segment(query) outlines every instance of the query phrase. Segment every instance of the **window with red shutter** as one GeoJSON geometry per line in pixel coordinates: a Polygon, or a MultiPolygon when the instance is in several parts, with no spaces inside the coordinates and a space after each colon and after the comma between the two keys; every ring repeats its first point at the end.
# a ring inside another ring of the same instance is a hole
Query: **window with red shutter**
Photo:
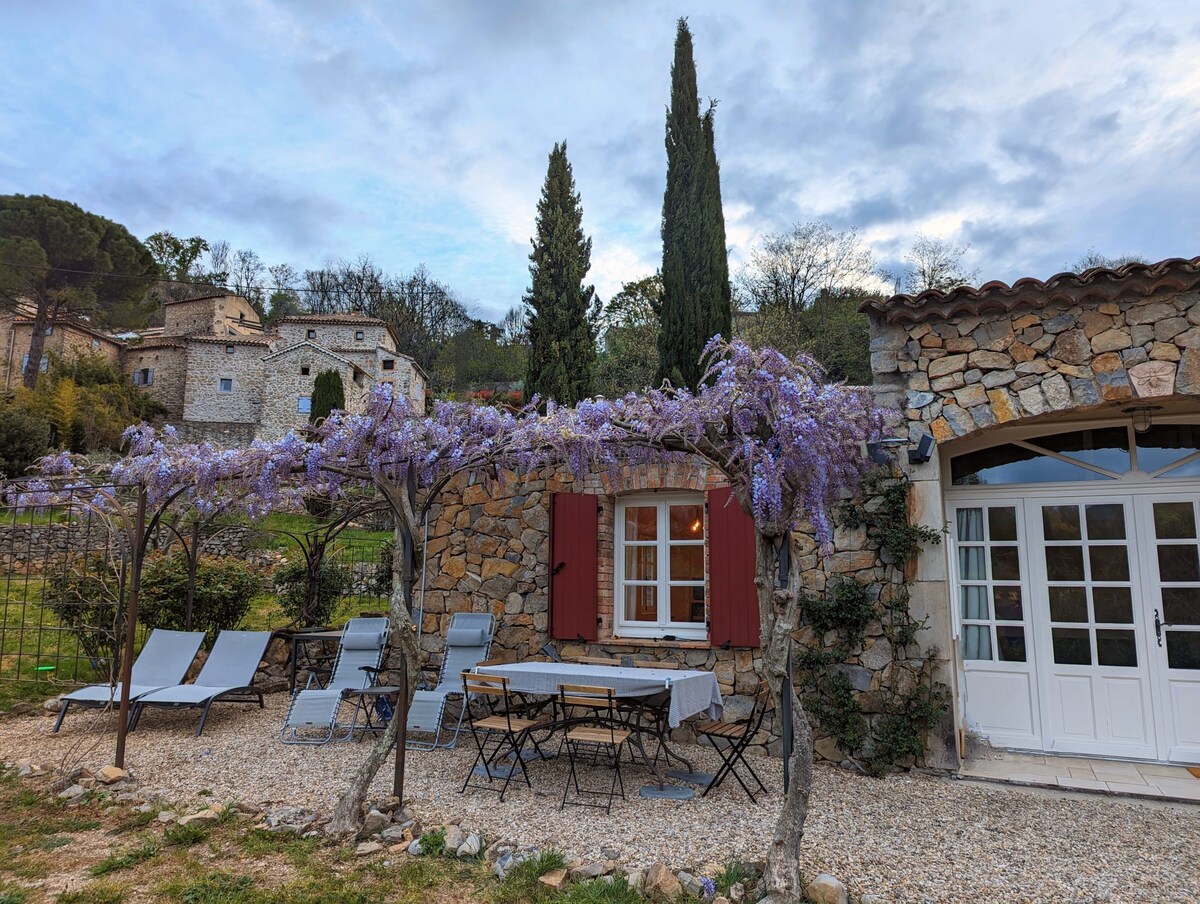
{"type": "Polygon", "coordinates": [[[597,636],[598,603],[598,500],[595,495],[585,494],[556,493],[551,495],[550,579],[549,588],[550,634],[555,639],[596,641],[597,636]]]}
{"type": "Polygon", "coordinates": [[[756,541],[753,519],[744,512],[729,488],[720,488],[708,492],[710,616],[710,642],[715,647],[760,647],[760,618],[755,576],[756,541]]]}

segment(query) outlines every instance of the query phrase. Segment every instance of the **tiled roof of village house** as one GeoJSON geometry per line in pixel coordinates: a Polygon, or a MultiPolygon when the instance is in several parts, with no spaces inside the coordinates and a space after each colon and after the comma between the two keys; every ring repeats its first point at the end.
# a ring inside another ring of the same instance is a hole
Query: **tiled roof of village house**
{"type": "Polygon", "coordinates": [[[327,314],[289,315],[281,319],[280,323],[315,323],[338,324],[352,323],[384,325],[384,321],[379,319],[360,314],[348,313],[333,313],[327,314]]]}
{"type": "Polygon", "coordinates": [[[860,311],[888,322],[914,322],[1012,310],[1019,307],[1041,308],[1054,303],[1100,303],[1126,297],[1146,297],[1165,292],[1184,292],[1200,286],[1200,257],[1189,259],[1171,258],[1153,264],[1129,263],[1113,269],[1100,267],[1077,273],[1060,273],[1044,281],[1033,278],[1021,278],[1010,285],[1000,281],[991,281],[977,288],[963,286],[947,291],[931,290],[915,295],[899,294],[887,299],[871,299],[860,305],[860,311]]]}
{"type": "Polygon", "coordinates": [[[215,336],[206,335],[190,335],[181,338],[188,342],[197,342],[230,345],[249,345],[265,347],[270,346],[270,341],[266,338],[241,335],[215,336]]]}
{"type": "Polygon", "coordinates": [[[217,298],[222,298],[232,296],[237,297],[236,293],[225,291],[219,291],[208,294],[178,299],[169,299],[164,302],[164,306],[169,305],[206,300],[217,298]]]}

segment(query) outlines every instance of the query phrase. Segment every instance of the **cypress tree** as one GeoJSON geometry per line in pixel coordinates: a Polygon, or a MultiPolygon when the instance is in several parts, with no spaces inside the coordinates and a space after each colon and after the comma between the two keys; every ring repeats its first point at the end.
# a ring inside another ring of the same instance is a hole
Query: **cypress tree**
{"type": "Polygon", "coordinates": [[[591,240],[582,231],[582,209],[564,143],[556,143],[549,156],[548,171],[537,209],[536,231],[530,256],[531,287],[525,298],[530,348],[525,388],[527,399],[534,394],[570,407],[592,394],[596,358],[595,335],[589,316],[595,287],[582,284],[590,267],[591,240]]]}
{"type": "Polygon", "coordinates": [[[333,368],[320,372],[316,377],[311,398],[309,417],[310,422],[316,423],[328,417],[333,410],[345,408],[344,386],[339,372],[333,368]]]}
{"type": "Polygon", "coordinates": [[[663,285],[662,318],[659,340],[659,379],[669,379],[675,385],[696,388],[701,380],[700,356],[706,342],[717,333],[729,338],[732,329],[731,298],[719,172],[714,139],[714,101],[700,114],[691,32],[685,19],[678,20],[672,75],[671,103],[666,118],[667,181],[662,216],[663,261],[662,270],[663,285]]]}

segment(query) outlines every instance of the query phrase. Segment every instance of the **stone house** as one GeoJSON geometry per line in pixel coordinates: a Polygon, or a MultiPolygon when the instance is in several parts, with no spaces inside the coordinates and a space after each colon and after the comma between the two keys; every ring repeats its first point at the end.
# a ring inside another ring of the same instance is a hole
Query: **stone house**
{"type": "MultiPolygon", "coordinates": [[[[119,364],[123,342],[94,328],[81,318],[59,315],[48,328],[43,349],[42,371],[48,369],[50,358],[55,357],[64,360],[72,360],[82,355],[96,355],[113,364],[119,364]]],[[[8,389],[21,384],[30,348],[34,318],[32,309],[19,309],[15,311],[0,312],[0,345],[3,349],[3,358],[0,362],[3,389],[8,389]]]]}
{"type": "MultiPolygon", "coordinates": [[[[911,480],[910,519],[943,534],[945,542],[925,547],[908,574],[911,615],[922,625],[911,648],[894,645],[875,618],[840,668],[869,722],[881,716],[880,693],[909,685],[924,666],[949,689],[949,713],[933,730],[926,763],[956,768],[969,733],[999,748],[1175,762],[1200,763],[1200,262],[1199,258],[1086,272],[870,301],[863,308],[872,320],[872,364],[878,404],[890,414],[886,451],[911,480]]],[[[697,462],[632,468],[579,480],[552,470],[497,487],[453,483],[430,512],[422,612],[422,648],[435,657],[452,612],[489,609],[499,616],[495,655],[527,658],[552,641],[563,655],[610,655],[675,661],[715,671],[727,700],[726,718],[746,714],[760,667],[751,526],[717,476],[697,462]]],[[[822,557],[808,533],[796,534],[807,590],[821,594],[834,581],[849,577],[886,602],[897,589],[897,577],[860,529],[838,528],[832,556],[822,557]]],[[[835,739],[818,726],[816,753],[834,760],[844,756],[835,739]]],[[[799,648],[821,640],[806,627],[795,635],[799,648]]]]}

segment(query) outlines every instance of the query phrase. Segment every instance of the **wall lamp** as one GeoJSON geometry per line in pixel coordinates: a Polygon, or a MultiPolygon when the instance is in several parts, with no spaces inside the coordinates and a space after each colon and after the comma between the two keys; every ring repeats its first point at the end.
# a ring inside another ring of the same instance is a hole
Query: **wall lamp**
{"type": "MultiPolygon", "coordinates": [[[[911,441],[904,437],[890,437],[873,442],[863,443],[861,448],[863,454],[876,464],[883,466],[890,464],[892,460],[888,451],[911,445],[911,441]]],[[[909,448],[907,457],[909,464],[921,464],[927,462],[931,459],[935,443],[934,438],[929,434],[924,434],[916,443],[916,448],[909,448]]]]}
{"type": "Polygon", "coordinates": [[[1162,410],[1162,406],[1145,404],[1133,406],[1122,409],[1122,413],[1130,415],[1133,427],[1136,433],[1142,434],[1148,431],[1152,425],[1152,416],[1154,412],[1162,410]]]}

